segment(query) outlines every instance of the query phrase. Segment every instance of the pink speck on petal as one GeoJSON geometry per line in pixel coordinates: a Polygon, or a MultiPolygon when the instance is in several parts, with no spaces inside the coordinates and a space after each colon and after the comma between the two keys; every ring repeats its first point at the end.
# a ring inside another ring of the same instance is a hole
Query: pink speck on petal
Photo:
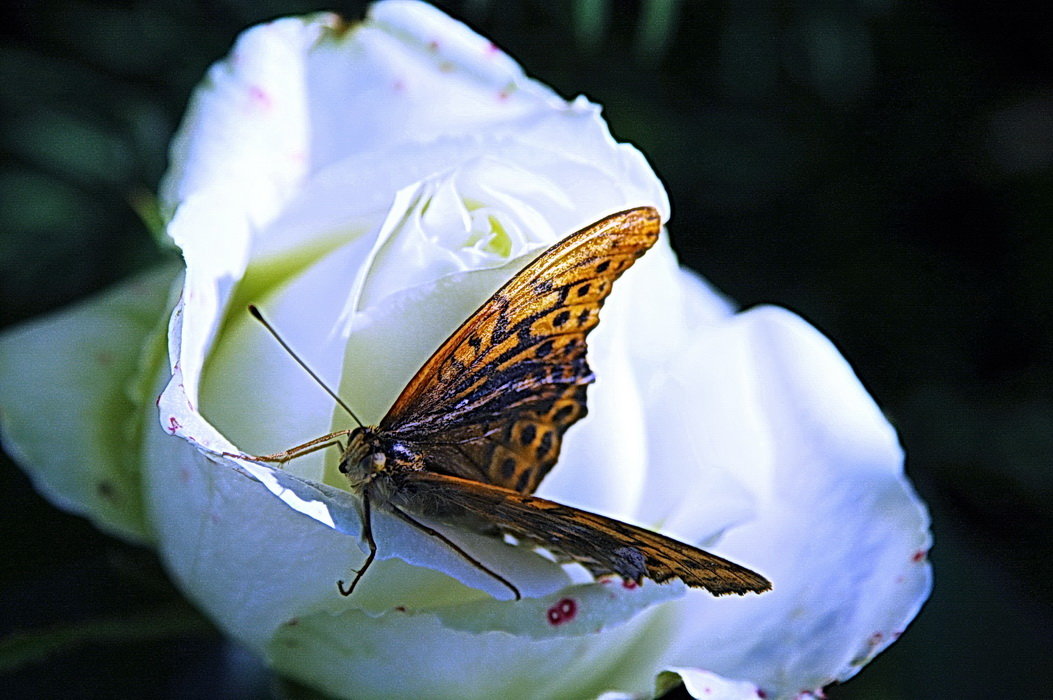
{"type": "Polygon", "coordinates": [[[497,45],[491,42],[486,46],[485,52],[489,55],[493,56],[501,53],[500,49],[497,45]]]}
{"type": "Polygon", "coordinates": [[[249,96],[254,106],[262,110],[269,110],[273,105],[271,96],[262,88],[256,85],[249,86],[249,96]]]}
{"type": "Polygon", "coordinates": [[[170,415],[168,423],[169,427],[169,431],[173,434],[179,430],[182,426],[179,422],[176,417],[170,415]]]}
{"type": "Polygon", "coordinates": [[[919,563],[925,560],[927,555],[927,550],[916,550],[911,557],[911,561],[915,563],[919,563]]]}
{"type": "Polygon", "coordinates": [[[639,588],[639,584],[635,581],[630,579],[623,579],[622,583],[622,587],[628,590],[634,590],[639,588]]]}
{"type": "Polygon", "coordinates": [[[760,698],[764,699],[768,697],[768,696],[767,692],[762,689],[757,689],[756,692],[757,697],[760,698]]]}
{"type": "Polygon", "coordinates": [[[577,606],[575,600],[568,598],[563,598],[547,610],[547,619],[551,625],[555,626],[569,622],[576,616],[577,606]]]}
{"type": "Polygon", "coordinates": [[[440,49],[440,44],[437,40],[433,40],[428,42],[427,46],[429,51],[436,52],[440,49]]]}
{"type": "Polygon", "coordinates": [[[403,93],[406,89],[406,85],[404,81],[400,79],[396,79],[392,85],[394,92],[399,93],[403,93]]]}
{"type": "Polygon", "coordinates": [[[871,646],[877,646],[883,641],[884,637],[883,633],[879,631],[872,634],[868,639],[868,644],[871,646]]]}

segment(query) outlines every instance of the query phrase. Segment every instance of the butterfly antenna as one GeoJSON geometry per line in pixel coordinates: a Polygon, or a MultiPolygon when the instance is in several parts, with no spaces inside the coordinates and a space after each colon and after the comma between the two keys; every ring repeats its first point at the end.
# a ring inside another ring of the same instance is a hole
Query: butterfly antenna
{"type": "Polygon", "coordinates": [[[278,333],[275,329],[264,317],[255,305],[249,304],[248,309],[251,315],[264,326],[264,327],[286,351],[315,381],[321,387],[350,415],[359,426],[363,426],[362,422],[348,405],[307,365],[278,333]]]}

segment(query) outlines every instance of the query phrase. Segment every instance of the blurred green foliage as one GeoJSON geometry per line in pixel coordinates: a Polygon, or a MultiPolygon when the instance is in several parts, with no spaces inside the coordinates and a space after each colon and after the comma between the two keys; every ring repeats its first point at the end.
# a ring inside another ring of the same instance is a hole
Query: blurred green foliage
{"type": "MultiPolygon", "coordinates": [[[[908,470],[934,514],[936,591],[909,632],[856,679],[828,692],[834,698],[1045,697],[1053,686],[1048,656],[1053,638],[1053,233],[1053,11],[1044,3],[979,6],[930,1],[762,2],[467,0],[437,3],[502,45],[533,74],[568,96],[584,93],[602,105],[617,137],[639,145],[667,184],[675,207],[671,230],[683,259],[744,306],[772,301],[803,314],[837,343],[900,431],[909,456],[908,470]]],[[[237,32],[264,19],[318,9],[313,3],[237,0],[217,2],[41,0],[4,6],[0,24],[0,325],[12,324],[69,303],[173,254],[157,245],[141,219],[166,164],[166,149],[191,91],[210,63],[225,54],[237,32]]],[[[0,473],[5,554],[0,560],[0,629],[42,632],[33,641],[63,649],[60,675],[44,665],[22,666],[4,684],[30,695],[251,696],[270,691],[247,658],[202,624],[158,625],[150,642],[136,620],[168,617],[184,605],[151,554],[116,542],[43,502],[18,470],[6,462],[0,473]],[[137,631],[122,643],[112,641],[118,613],[137,631]]],[[[363,3],[334,4],[348,18],[362,16],[363,3]]]]}

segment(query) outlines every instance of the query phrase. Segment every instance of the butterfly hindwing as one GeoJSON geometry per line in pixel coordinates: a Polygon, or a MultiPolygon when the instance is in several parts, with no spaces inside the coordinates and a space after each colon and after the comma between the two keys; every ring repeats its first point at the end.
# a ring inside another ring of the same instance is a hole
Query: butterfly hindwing
{"type": "Polygon", "coordinates": [[[640,583],[644,577],[660,582],[678,578],[689,586],[705,588],[715,595],[767,591],[771,585],[765,578],[737,564],[650,530],[565,505],[472,480],[421,471],[400,474],[397,500],[418,505],[426,502],[430,507],[420,514],[440,517],[477,519],[519,539],[528,541],[584,565],[595,575],[616,574],[627,580],[640,583]]]}
{"type": "Polygon", "coordinates": [[[558,459],[564,430],[586,414],[585,387],[594,380],[586,359],[586,336],[598,322],[598,314],[616,279],[656,242],[661,226],[660,214],[652,208],[638,208],[613,215],[573,234],[545,252],[501,288],[456,330],[418,371],[381,422],[380,428],[395,438],[420,449],[430,470],[502,486],[524,493],[532,492],[558,459]]]}

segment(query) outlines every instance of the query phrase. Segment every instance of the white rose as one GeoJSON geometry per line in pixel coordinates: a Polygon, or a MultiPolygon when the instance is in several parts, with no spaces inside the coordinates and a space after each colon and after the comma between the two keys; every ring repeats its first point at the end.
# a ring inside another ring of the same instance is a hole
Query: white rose
{"type": "Polygon", "coordinates": [[[470,533],[450,533],[479,559],[514,580],[524,600],[434,540],[381,512],[373,512],[378,559],[349,599],[335,589],[365,558],[358,507],[336,470],[337,450],[323,450],[275,468],[221,457],[224,452],[273,453],[352,423],[244,310],[257,303],[294,349],[366,420],[376,422],[435,347],[504,281],[559,238],[610,213],[641,204],[669,210],[663,188],[638,150],[613,142],[596,107],[582,98],[567,104],[488,42],[425,4],[392,0],[374,5],[364,22],[348,26],[332,14],[286,19],[248,30],[198,90],[172,150],[173,164],[162,190],[170,237],[185,253],[186,272],[168,331],[170,365],[162,363],[156,331],[171,273],[160,272],[80,309],[9,333],[0,346],[0,394],[5,442],[50,498],[124,537],[154,543],[184,591],[226,631],[255,650],[280,672],[337,696],[590,697],[609,691],[647,696],[673,670],[694,694],[709,697],[791,697],[849,677],[898,636],[929,595],[928,517],[905,478],[896,436],[836,350],[802,319],[773,307],[739,313],[693,274],[681,270],[664,240],[620,280],[590,341],[590,362],[599,379],[589,393],[590,415],[568,432],[560,462],[537,492],[548,498],[659,529],[752,567],[774,581],[772,593],[717,599],[678,584],[631,587],[589,582],[536,554],[470,533]],[[88,348],[108,353],[106,365],[78,373],[67,358],[88,348]],[[74,460],[48,451],[56,425],[73,439],[74,460]],[[64,402],[55,404],[42,385],[61,385],[64,402]],[[108,412],[82,410],[109,396],[108,412]]]}

